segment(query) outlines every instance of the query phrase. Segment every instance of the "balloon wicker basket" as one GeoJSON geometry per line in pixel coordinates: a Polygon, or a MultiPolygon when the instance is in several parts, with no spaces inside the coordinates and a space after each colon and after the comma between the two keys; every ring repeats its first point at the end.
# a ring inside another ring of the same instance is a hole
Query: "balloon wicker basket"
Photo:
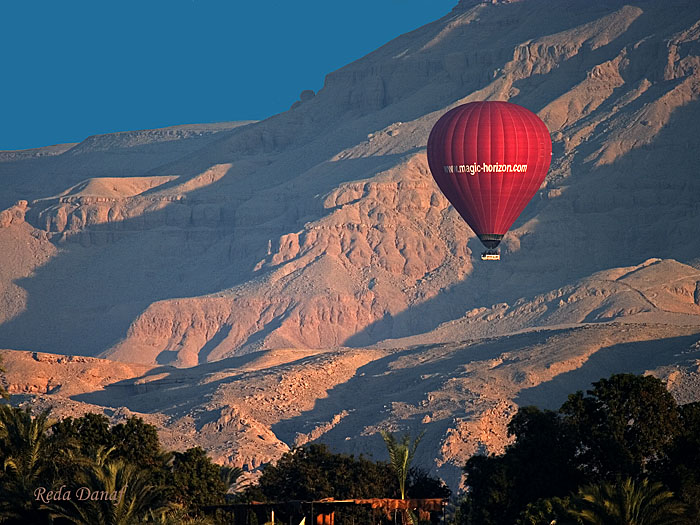
{"type": "Polygon", "coordinates": [[[485,261],[496,261],[500,260],[500,252],[496,250],[487,250],[481,254],[481,259],[485,261]]]}

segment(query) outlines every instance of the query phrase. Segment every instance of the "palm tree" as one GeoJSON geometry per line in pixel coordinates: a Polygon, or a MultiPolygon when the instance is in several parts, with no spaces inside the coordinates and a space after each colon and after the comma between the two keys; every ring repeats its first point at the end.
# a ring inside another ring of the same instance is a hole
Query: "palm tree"
{"type": "Polygon", "coordinates": [[[49,505],[53,516],[67,519],[77,525],[91,525],[97,523],[104,525],[129,525],[143,522],[149,514],[167,509],[163,487],[154,485],[147,472],[121,459],[109,460],[114,448],[106,449],[100,446],[92,459],[84,463],[70,500],[49,505]]]}
{"type": "MultiPolygon", "coordinates": [[[[406,494],[405,486],[408,474],[416,449],[424,434],[423,431],[411,444],[411,439],[409,434],[405,434],[402,438],[401,443],[397,441],[393,434],[380,430],[380,433],[386,444],[390,459],[390,463],[398,478],[401,498],[404,501],[406,494]]],[[[407,508],[401,511],[402,523],[409,523],[414,524],[418,523],[417,518],[413,512],[407,508]]]]}
{"type": "Polygon", "coordinates": [[[150,511],[147,518],[144,522],[153,525],[217,525],[215,519],[208,516],[190,516],[184,507],[174,504],[172,508],[159,511],[150,511]]]}
{"type": "Polygon", "coordinates": [[[41,503],[34,498],[34,492],[38,487],[56,484],[58,478],[54,467],[52,447],[48,439],[47,432],[52,423],[49,418],[49,410],[45,411],[33,417],[30,409],[24,409],[0,404],[0,491],[4,495],[0,500],[0,517],[14,519],[30,523],[38,523],[48,517],[41,509],[41,503]]]}
{"type": "Polygon", "coordinates": [[[246,484],[239,484],[239,479],[243,474],[243,470],[239,467],[234,467],[222,466],[220,469],[220,475],[221,479],[224,483],[229,491],[235,492],[244,488],[248,485],[246,484]]]}
{"type": "Polygon", "coordinates": [[[573,504],[573,508],[570,512],[572,516],[579,518],[584,524],[597,525],[671,525],[685,523],[683,516],[685,512],[685,507],[682,503],[675,499],[673,493],[669,491],[660,483],[643,479],[640,483],[627,478],[614,484],[591,485],[580,488],[573,504]]]}
{"type": "Polygon", "coordinates": [[[398,478],[400,491],[401,499],[405,499],[405,487],[409,469],[417,447],[424,434],[424,432],[419,435],[411,445],[411,439],[409,434],[405,434],[399,443],[393,435],[380,429],[380,433],[385,442],[390,458],[390,463],[398,478]]]}

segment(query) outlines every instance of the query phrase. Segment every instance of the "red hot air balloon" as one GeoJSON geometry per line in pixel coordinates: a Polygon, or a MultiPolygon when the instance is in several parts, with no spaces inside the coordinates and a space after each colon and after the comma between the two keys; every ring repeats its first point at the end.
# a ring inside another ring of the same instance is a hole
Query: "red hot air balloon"
{"type": "Polygon", "coordinates": [[[538,190],[550,166],[552,146],[547,126],[530,110],[512,103],[495,101],[470,102],[454,108],[441,117],[434,126],[429,136],[427,150],[428,161],[432,174],[440,189],[487,248],[481,259],[500,259],[496,248],[505,234],[538,190]]]}

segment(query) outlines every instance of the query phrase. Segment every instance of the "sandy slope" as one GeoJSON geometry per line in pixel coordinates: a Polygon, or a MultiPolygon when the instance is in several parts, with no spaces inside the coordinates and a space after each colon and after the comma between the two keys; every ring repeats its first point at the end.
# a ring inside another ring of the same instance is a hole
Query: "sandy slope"
{"type": "Polygon", "coordinates": [[[36,407],[52,406],[55,415],[79,414],[88,410],[104,412],[116,422],[129,415],[138,415],[159,426],[165,446],[180,449],[196,445],[204,446],[216,460],[253,471],[291,448],[317,439],[329,444],[334,450],[369,454],[378,459],[386,455],[377,430],[427,432],[417,458],[418,464],[437,472],[455,488],[460,478],[460,468],[469,456],[478,452],[501,452],[508,441],[504,428],[519,406],[533,404],[556,409],[571,391],[588,388],[591,382],[615,372],[653,372],[668,380],[672,392],[683,402],[700,399],[700,327],[620,322],[535,330],[508,336],[380,349],[337,349],[323,352],[295,349],[263,351],[184,369],[116,364],[110,361],[13,351],[2,352],[8,371],[6,381],[16,401],[30,402],[36,407]]]}

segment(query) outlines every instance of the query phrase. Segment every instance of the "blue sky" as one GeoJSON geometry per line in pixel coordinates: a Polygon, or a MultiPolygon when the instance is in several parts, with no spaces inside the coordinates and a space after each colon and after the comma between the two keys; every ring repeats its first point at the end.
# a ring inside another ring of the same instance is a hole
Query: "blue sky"
{"type": "Polygon", "coordinates": [[[208,0],[0,0],[0,57],[3,74],[0,83],[0,150],[19,149],[79,141],[92,134],[161,127],[178,124],[264,118],[288,109],[304,89],[320,90],[326,74],[374,50],[391,39],[447,14],[458,0],[358,0],[346,3],[335,0],[270,1],[208,0]]]}

